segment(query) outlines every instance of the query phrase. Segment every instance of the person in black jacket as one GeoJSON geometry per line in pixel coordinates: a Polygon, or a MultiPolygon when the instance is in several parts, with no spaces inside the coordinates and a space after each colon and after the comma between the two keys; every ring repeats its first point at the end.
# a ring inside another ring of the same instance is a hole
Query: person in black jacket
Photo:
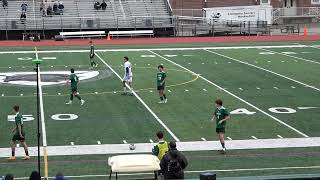
{"type": "Polygon", "coordinates": [[[187,159],[186,158],[181,152],[177,150],[175,142],[170,142],[169,145],[169,151],[165,154],[160,163],[161,171],[163,175],[165,180],[172,179],[184,179],[184,169],[187,167],[188,163],[187,159]]]}

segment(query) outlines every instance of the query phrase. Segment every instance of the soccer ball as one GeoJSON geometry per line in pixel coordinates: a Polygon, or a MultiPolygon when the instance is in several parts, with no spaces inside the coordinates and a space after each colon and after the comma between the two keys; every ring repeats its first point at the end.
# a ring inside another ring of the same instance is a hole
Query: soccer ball
{"type": "Polygon", "coordinates": [[[130,150],[135,150],[136,148],[135,144],[130,144],[129,147],[130,150]]]}

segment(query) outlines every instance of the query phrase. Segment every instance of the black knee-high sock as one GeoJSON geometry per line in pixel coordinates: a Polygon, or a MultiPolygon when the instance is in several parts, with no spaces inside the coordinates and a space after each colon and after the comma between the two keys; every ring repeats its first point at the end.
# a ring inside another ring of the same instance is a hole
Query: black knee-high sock
{"type": "Polygon", "coordinates": [[[225,148],[225,143],[221,143],[222,147],[225,148]]]}
{"type": "Polygon", "coordinates": [[[14,158],[15,154],[15,150],[12,150],[12,155],[14,158]]]}
{"type": "Polygon", "coordinates": [[[29,154],[28,150],[25,150],[26,157],[27,156],[29,156],[29,154]]]}
{"type": "Polygon", "coordinates": [[[70,101],[73,101],[73,94],[71,94],[70,97],[70,101]]]}
{"type": "Polygon", "coordinates": [[[96,65],[96,62],[94,61],[93,60],[93,64],[96,65]]]}
{"type": "Polygon", "coordinates": [[[76,99],[77,97],[81,102],[81,97],[79,95],[75,95],[76,99]]]}
{"type": "Polygon", "coordinates": [[[161,101],[163,101],[163,96],[160,97],[161,101]]]}
{"type": "Polygon", "coordinates": [[[164,99],[167,99],[166,94],[163,94],[164,99]]]}

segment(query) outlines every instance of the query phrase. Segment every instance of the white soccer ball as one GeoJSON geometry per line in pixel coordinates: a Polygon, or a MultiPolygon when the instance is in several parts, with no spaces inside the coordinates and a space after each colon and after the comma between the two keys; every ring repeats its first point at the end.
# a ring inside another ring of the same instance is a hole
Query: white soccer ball
{"type": "Polygon", "coordinates": [[[130,144],[129,147],[130,150],[135,150],[136,148],[135,144],[130,144]]]}

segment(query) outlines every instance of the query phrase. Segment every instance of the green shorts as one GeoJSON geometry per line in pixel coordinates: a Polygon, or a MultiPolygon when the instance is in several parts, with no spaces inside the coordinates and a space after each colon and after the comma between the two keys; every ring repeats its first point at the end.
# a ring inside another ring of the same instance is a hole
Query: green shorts
{"type": "Polygon", "coordinates": [[[72,87],[71,90],[72,93],[77,93],[78,92],[77,87],[72,87]]]}
{"type": "Polygon", "coordinates": [[[221,133],[225,133],[225,127],[219,127],[221,128],[216,128],[216,133],[219,133],[217,134],[221,133]]]}
{"type": "Polygon", "coordinates": [[[13,142],[18,141],[25,141],[25,134],[26,133],[22,133],[22,134],[24,137],[24,138],[21,138],[19,134],[15,134],[12,138],[12,141],[15,141],[13,142]]]}

